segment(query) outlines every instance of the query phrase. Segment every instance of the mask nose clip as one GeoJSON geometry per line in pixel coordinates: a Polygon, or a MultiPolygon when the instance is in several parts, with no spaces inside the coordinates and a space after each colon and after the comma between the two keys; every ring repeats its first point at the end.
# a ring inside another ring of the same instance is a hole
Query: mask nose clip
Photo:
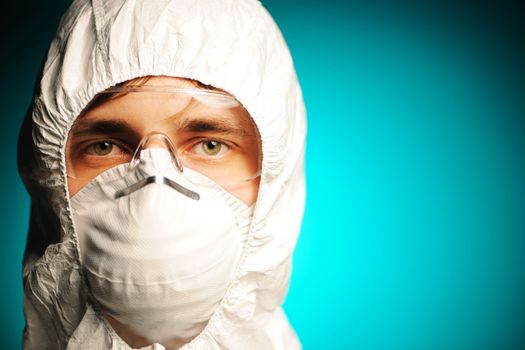
{"type": "MultiPolygon", "coordinates": [[[[146,135],[140,142],[128,166],[128,171],[132,171],[134,169],[140,164],[142,151],[149,148],[157,148],[166,149],[170,154],[172,162],[181,174],[183,171],[183,167],[178,156],[177,149],[167,135],[161,132],[154,131],[146,135]]],[[[153,175],[145,178],[132,185],[120,190],[115,193],[115,200],[128,195],[150,184],[155,184],[166,185],[189,198],[199,201],[201,195],[162,175],[153,175]]]]}
{"type": "Polygon", "coordinates": [[[196,201],[200,200],[200,195],[196,192],[192,191],[176,182],[168,178],[161,176],[157,176],[153,175],[146,178],[126,188],[119,190],[115,193],[115,200],[128,195],[150,184],[159,184],[168,186],[187,197],[196,201]]]}
{"type": "Polygon", "coordinates": [[[183,171],[183,166],[178,156],[178,153],[176,147],[167,135],[161,132],[153,131],[144,136],[138,145],[129,164],[129,170],[133,170],[140,163],[140,159],[141,153],[144,149],[151,148],[162,148],[167,150],[171,155],[172,160],[175,166],[180,173],[184,172],[183,171]]]}

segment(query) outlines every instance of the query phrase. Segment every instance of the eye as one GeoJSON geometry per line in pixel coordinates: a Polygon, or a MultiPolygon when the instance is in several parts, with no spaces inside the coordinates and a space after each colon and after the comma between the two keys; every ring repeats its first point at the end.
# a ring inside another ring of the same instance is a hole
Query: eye
{"type": "Polygon", "coordinates": [[[223,143],[215,140],[204,140],[195,145],[192,149],[193,153],[203,156],[209,156],[214,157],[221,156],[226,153],[229,149],[229,147],[223,143]]]}
{"type": "Polygon", "coordinates": [[[101,141],[90,144],[85,150],[86,154],[96,156],[102,157],[107,156],[112,156],[121,154],[126,152],[124,150],[115,144],[109,141],[101,141]]]}

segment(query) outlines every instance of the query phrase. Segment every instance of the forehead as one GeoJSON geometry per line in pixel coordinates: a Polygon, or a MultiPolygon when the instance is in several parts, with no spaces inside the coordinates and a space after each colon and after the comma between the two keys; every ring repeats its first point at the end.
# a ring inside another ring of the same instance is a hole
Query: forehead
{"type": "Polygon", "coordinates": [[[126,82],[120,86],[124,87],[124,91],[116,91],[111,89],[96,96],[86,109],[77,119],[73,127],[73,131],[83,125],[90,124],[100,121],[122,121],[136,129],[144,129],[144,131],[167,126],[183,125],[196,120],[205,120],[217,122],[248,131],[254,127],[252,119],[244,108],[234,97],[219,89],[204,85],[194,80],[170,77],[143,77],[126,82]],[[192,91],[205,92],[204,94],[193,94],[192,91]]]}

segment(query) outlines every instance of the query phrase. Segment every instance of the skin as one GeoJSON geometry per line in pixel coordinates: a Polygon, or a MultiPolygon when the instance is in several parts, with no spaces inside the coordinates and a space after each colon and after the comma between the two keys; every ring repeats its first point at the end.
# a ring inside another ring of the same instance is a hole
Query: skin
{"type": "MultiPolygon", "coordinates": [[[[258,177],[250,181],[244,181],[257,175],[260,164],[260,143],[258,133],[247,111],[240,105],[233,108],[219,108],[200,103],[183,94],[149,93],[130,93],[117,95],[85,111],[77,120],[71,130],[66,148],[69,196],[73,196],[102,171],[116,165],[129,162],[140,140],[150,132],[161,132],[167,135],[177,149],[181,159],[188,159],[188,167],[205,174],[247,205],[253,204],[256,200],[259,183],[258,177]],[[207,168],[214,169],[214,175],[210,175],[193,164],[208,164],[207,168]],[[236,178],[232,179],[232,174],[239,174],[236,178]],[[218,176],[218,181],[212,176],[218,176]]],[[[150,77],[143,85],[152,86],[195,87],[195,82],[190,80],[170,77],[150,77]]],[[[157,139],[148,143],[145,147],[168,147],[162,142],[157,139]]]]}
{"type": "MultiPolygon", "coordinates": [[[[247,111],[240,105],[234,108],[215,108],[201,103],[197,103],[186,95],[149,93],[128,93],[115,95],[89,108],[78,117],[69,135],[66,149],[69,196],[73,196],[98,175],[113,166],[129,162],[141,140],[151,132],[161,132],[167,135],[176,148],[181,160],[189,160],[183,165],[190,168],[195,164],[208,164],[207,168],[214,169],[213,175],[220,180],[215,181],[248,206],[255,202],[259,186],[258,172],[260,165],[261,148],[259,135],[247,111]],[[241,174],[235,179],[244,181],[230,181],[234,174],[241,174]]],[[[127,344],[136,348],[149,345],[153,342],[145,338],[128,326],[122,324],[102,311],[103,315],[115,331],[127,344]]],[[[150,77],[145,83],[141,79],[140,84],[150,86],[196,87],[196,82],[190,80],[170,77],[150,77]]],[[[162,345],[169,349],[177,348],[192,339],[177,339],[162,345]]],[[[168,149],[163,138],[155,138],[144,147],[163,147],[168,149]]],[[[200,171],[196,165],[193,170],[200,171]]],[[[211,174],[204,174],[211,178],[211,174]]]]}

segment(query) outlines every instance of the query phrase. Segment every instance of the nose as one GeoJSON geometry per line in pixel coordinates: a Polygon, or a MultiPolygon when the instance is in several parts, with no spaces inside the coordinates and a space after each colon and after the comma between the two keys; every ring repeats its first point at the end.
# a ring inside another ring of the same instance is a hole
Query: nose
{"type": "Polygon", "coordinates": [[[165,134],[161,132],[153,131],[143,137],[143,138],[139,143],[134,153],[130,163],[130,168],[132,169],[137,166],[140,162],[140,157],[142,150],[150,148],[162,148],[167,150],[171,154],[172,160],[179,172],[183,173],[183,167],[178,155],[177,149],[169,137],[165,134]]]}

